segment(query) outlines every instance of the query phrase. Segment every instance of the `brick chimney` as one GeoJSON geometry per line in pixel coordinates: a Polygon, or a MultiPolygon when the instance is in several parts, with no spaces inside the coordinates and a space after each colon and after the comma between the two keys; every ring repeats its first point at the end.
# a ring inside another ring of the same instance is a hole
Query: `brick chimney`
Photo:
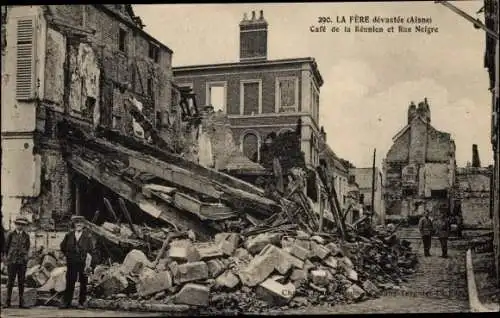
{"type": "Polygon", "coordinates": [[[252,11],[251,17],[249,20],[245,12],[243,19],[239,24],[240,30],[240,61],[252,61],[267,60],[267,36],[268,24],[266,20],[264,19],[263,10],[260,10],[260,15],[257,19],[255,11],[252,11]]]}
{"type": "Polygon", "coordinates": [[[473,144],[472,147],[472,167],[477,167],[477,168],[481,167],[480,160],[478,152],[478,148],[477,144],[473,144]]]}

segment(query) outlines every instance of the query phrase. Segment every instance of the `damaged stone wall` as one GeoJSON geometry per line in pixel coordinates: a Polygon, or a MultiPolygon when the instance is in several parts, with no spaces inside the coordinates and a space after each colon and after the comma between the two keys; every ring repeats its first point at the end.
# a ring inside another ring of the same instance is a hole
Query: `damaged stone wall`
{"type": "Polygon", "coordinates": [[[460,201],[464,226],[475,227],[490,227],[492,224],[492,220],[490,217],[490,202],[491,168],[480,168],[468,167],[466,168],[458,168],[456,184],[457,188],[457,197],[460,201]]]}
{"type": "Polygon", "coordinates": [[[42,167],[40,196],[22,203],[23,209],[32,211],[34,218],[39,225],[46,228],[53,228],[55,224],[66,228],[69,222],[69,216],[74,213],[71,174],[62,155],[62,149],[57,138],[57,123],[61,120],[63,113],[69,115],[91,128],[99,125],[115,128],[125,134],[132,134],[132,116],[124,110],[124,94],[132,93],[144,106],[144,113],[154,124],[157,111],[166,111],[171,107],[171,51],[159,45],[156,57],[149,58],[149,45],[153,40],[127,19],[123,18],[123,12],[117,16],[105,7],[98,5],[44,5],[46,16],[50,22],[47,26],[44,79],[44,97],[37,111],[37,129],[42,167]],[[118,89],[129,84],[132,91],[123,93],[118,89]],[[81,34],[90,34],[86,38],[81,34]]]}

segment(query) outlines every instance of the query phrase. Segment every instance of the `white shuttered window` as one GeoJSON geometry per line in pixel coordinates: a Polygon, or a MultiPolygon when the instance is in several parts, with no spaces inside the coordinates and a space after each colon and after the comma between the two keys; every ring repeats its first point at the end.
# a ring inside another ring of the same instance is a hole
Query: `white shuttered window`
{"type": "Polygon", "coordinates": [[[32,16],[28,18],[19,18],[17,21],[17,28],[16,33],[17,37],[16,54],[16,98],[19,100],[29,100],[35,97],[35,37],[35,20],[32,16]]]}

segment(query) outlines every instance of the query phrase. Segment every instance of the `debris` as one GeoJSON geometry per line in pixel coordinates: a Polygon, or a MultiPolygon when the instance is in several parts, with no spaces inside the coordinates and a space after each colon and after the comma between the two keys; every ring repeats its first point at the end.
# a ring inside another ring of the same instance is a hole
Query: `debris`
{"type": "Polygon", "coordinates": [[[157,273],[153,270],[145,267],[138,279],[138,284],[136,285],[137,291],[140,296],[147,296],[155,293],[160,292],[172,287],[172,279],[171,275],[169,271],[162,271],[157,273]]]}
{"type": "Polygon", "coordinates": [[[267,279],[259,285],[256,289],[256,293],[258,297],[266,301],[271,304],[281,306],[289,303],[295,294],[296,289],[294,285],[291,283],[285,285],[281,284],[276,281],[271,279],[267,279]]]}
{"type": "Polygon", "coordinates": [[[232,289],[238,285],[240,281],[238,277],[233,273],[231,271],[227,271],[222,274],[215,279],[216,286],[224,288],[232,289]]]}
{"type": "Polygon", "coordinates": [[[209,302],[209,287],[197,284],[190,283],[183,286],[181,290],[175,295],[174,299],[174,303],[179,304],[183,304],[197,306],[208,306],[209,302]]]}
{"type": "Polygon", "coordinates": [[[349,299],[357,301],[361,299],[365,294],[365,292],[362,288],[355,284],[352,284],[346,291],[346,295],[348,298],[349,299]]]}
{"type": "Polygon", "coordinates": [[[206,263],[202,261],[194,262],[189,263],[181,264],[176,267],[175,271],[172,272],[173,278],[175,284],[180,284],[200,280],[207,279],[209,276],[208,267],[206,263]]]}

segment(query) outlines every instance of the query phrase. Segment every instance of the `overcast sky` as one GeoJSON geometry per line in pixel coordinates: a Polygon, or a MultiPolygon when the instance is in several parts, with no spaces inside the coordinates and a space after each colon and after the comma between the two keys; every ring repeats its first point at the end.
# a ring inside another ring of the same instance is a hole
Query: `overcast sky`
{"type": "MultiPolygon", "coordinates": [[[[492,164],[492,153],[490,141],[491,103],[487,72],[483,65],[486,32],[474,28],[470,22],[434,1],[424,2],[348,3],[212,4],[180,5],[176,4],[134,5],[135,14],[140,16],[146,25],[145,30],[174,51],[173,66],[237,61],[239,56],[239,24],[244,12],[264,10],[264,15],[269,24],[268,45],[268,59],[275,59],[314,56],[325,82],[321,89],[320,110],[320,125],[324,126],[328,136],[328,143],[339,156],[349,160],[359,167],[371,166],[373,149],[377,149],[378,166],[392,144],[392,137],[406,124],[409,101],[417,103],[427,97],[430,105],[432,125],[439,130],[451,133],[456,143],[458,165],[462,166],[472,159],[472,143],[477,143],[482,165],[492,164]],[[432,18],[432,25],[440,29],[436,34],[368,33],[311,33],[309,27],[316,24],[318,16],[355,16],[419,16],[432,18]]],[[[483,1],[454,1],[453,4],[475,17],[483,1]]]]}

